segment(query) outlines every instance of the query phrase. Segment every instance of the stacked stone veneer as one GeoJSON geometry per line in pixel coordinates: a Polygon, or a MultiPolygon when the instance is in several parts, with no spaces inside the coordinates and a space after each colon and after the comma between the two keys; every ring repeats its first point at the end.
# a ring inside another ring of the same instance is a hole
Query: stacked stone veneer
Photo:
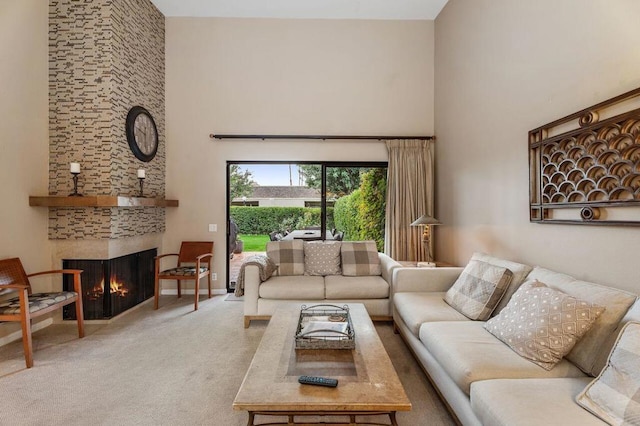
{"type": "MultiPolygon", "coordinates": [[[[145,168],[147,177],[144,184],[144,196],[165,197],[165,18],[149,0],[49,0],[49,85],[50,119],[49,194],[54,195],[68,195],[73,190],[69,162],[79,162],[82,168],[78,187],[80,194],[137,196],[139,192],[137,169],[145,168]],[[139,161],[131,151],[126,138],[125,121],[129,109],[137,105],[147,108],[155,119],[159,134],[159,147],[155,158],[149,162],[139,161]]],[[[131,237],[165,231],[165,208],[49,208],[49,239],[110,239],[131,237]]]]}

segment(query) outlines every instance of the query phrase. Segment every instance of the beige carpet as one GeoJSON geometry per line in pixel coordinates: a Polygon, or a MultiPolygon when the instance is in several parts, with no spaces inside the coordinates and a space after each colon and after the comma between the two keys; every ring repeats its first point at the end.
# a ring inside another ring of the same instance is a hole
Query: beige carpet
{"type": "MultiPolygon", "coordinates": [[[[87,337],[78,340],[75,325],[54,325],[34,334],[34,368],[25,369],[21,341],[15,342],[0,348],[0,387],[2,394],[0,425],[218,425],[223,426],[246,425],[247,412],[232,411],[231,405],[265,329],[267,322],[253,322],[249,329],[243,329],[242,303],[225,302],[225,296],[216,296],[210,300],[202,299],[197,312],[193,312],[193,297],[178,298],[167,296],[161,299],[161,308],[156,312],[149,303],[107,325],[92,325],[87,327],[87,337]]],[[[426,378],[398,335],[393,334],[391,324],[379,324],[377,329],[413,405],[413,411],[397,413],[400,425],[450,425],[454,424],[426,378]]]]}

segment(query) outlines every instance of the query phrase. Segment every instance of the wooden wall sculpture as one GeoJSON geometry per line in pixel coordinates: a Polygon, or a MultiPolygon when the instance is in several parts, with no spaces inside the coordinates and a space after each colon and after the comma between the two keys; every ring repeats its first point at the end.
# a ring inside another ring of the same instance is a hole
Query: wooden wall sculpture
{"type": "Polygon", "coordinates": [[[530,196],[530,221],[538,223],[554,223],[620,225],[640,225],[640,88],[632,91],[540,127],[529,132],[530,196]]]}

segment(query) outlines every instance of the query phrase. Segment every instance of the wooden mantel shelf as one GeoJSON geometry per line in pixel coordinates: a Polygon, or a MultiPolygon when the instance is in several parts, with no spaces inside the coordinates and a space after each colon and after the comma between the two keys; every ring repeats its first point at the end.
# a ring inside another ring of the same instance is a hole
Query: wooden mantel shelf
{"type": "Polygon", "coordinates": [[[52,207],[178,207],[178,200],[168,200],[163,198],[116,196],[99,195],[95,196],[29,196],[29,206],[52,207]]]}

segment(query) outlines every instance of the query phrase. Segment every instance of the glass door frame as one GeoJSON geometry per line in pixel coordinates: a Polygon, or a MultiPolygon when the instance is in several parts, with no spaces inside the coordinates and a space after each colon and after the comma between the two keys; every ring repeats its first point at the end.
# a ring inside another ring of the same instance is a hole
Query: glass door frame
{"type": "Polygon", "coordinates": [[[326,200],[327,180],[326,172],[327,168],[336,167],[352,167],[375,168],[388,168],[388,161],[297,161],[293,160],[281,161],[247,160],[228,160],[226,163],[226,197],[225,201],[226,209],[226,243],[225,247],[226,259],[226,285],[227,293],[234,292],[230,287],[230,255],[229,251],[230,241],[230,209],[231,205],[230,170],[232,165],[285,165],[289,164],[318,165],[321,167],[321,174],[322,178],[321,185],[321,237],[323,240],[326,236],[327,212],[326,200]]]}

